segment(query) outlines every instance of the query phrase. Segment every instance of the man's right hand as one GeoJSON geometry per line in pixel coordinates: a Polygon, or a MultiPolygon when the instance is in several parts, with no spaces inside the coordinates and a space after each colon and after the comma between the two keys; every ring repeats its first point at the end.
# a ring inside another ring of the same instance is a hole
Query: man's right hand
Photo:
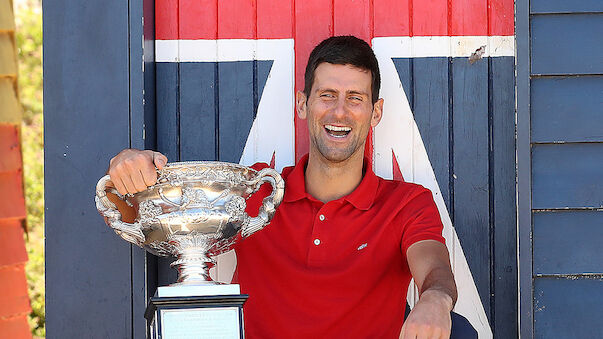
{"type": "Polygon", "coordinates": [[[158,152],[147,150],[125,149],[111,159],[108,173],[113,183],[120,194],[124,195],[128,193],[136,193],[146,190],[148,186],[154,185],[157,180],[157,174],[156,169],[162,169],[167,162],[167,157],[158,152]]]}

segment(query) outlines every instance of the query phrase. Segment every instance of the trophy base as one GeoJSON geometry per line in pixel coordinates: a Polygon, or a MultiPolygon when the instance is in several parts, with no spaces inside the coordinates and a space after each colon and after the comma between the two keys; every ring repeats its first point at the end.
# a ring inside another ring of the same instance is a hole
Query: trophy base
{"type": "Polygon", "coordinates": [[[249,296],[241,294],[239,285],[233,284],[225,284],[223,285],[213,285],[165,286],[159,287],[154,297],[151,298],[146,310],[145,315],[149,325],[150,337],[154,339],[219,338],[228,338],[237,339],[244,338],[243,317],[242,306],[249,296]]]}

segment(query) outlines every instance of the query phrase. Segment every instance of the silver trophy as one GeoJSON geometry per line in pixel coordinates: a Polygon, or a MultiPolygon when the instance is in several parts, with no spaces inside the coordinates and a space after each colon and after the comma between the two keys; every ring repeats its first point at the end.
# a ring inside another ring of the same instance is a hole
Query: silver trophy
{"type": "MultiPolygon", "coordinates": [[[[242,337],[242,317],[241,308],[246,296],[242,300],[238,285],[222,285],[213,281],[209,275],[209,268],[215,264],[214,257],[231,249],[237,239],[248,237],[266,226],[272,218],[284,195],[284,181],[275,169],[267,168],[258,171],[242,165],[219,162],[182,162],[168,164],[158,172],[158,182],[143,192],[122,196],[114,189],[107,186],[111,178],[107,175],[100,179],[96,187],[96,207],[111,228],[125,240],[137,245],[158,256],[173,256],[177,259],[170,265],[178,270],[178,281],[167,288],[159,287],[155,302],[151,297],[152,310],[147,309],[147,317],[151,322],[151,333],[163,338],[176,337],[185,329],[189,333],[204,330],[203,319],[211,319],[211,331],[216,331],[215,320],[222,317],[225,323],[229,323],[228,319],[235,317],[240,320],[237,326],[242,337]],[[250,217],[246,212],[246,200],[265,183],[271,183],[272,193],[265,197],[256,217],[250,217]],[[136,211],[136,219],[133,224],[122,221],[121,214],[107,196],[107,190],[117,195],[136,211]],[[167,304],[171,311],[181,311],[178,319],[168,324],[166,311],[163,320],[154,321],[161,316],[156,311],[167,304]],[[228,308],[238,308],[238,313],[225,313],[228,308]],[[172,329],[173,335],[166,332],[168,328],[172,329]],[[188,319],[183,327],[183,318],[188,319]],[[225,295],[230,295],[230,299],[224,299],[225,295]],[[165,293],[158,293],[163,288],[165,293]]],[[[228,337],[227,333],[216,332],[216,337],[228,337]]],[[[226,329],[216,329],[236,332],[228,324],[226,329]]]]}

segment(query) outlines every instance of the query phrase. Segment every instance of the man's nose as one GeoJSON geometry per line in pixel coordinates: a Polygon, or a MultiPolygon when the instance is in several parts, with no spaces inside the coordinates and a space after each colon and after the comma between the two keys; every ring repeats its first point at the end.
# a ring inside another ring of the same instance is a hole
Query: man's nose
{"type": "Polygon", "coordinates": [[[346,100],[345,97],[339,97],[337,101],[333,111],[336,116],[343,116],[347,114],[346,100]]]}

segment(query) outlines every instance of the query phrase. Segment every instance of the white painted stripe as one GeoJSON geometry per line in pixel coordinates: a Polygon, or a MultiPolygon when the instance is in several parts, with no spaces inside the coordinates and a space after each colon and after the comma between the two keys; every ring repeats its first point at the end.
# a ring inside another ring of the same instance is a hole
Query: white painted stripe
{"type": "Polygon", "coordinates": [[[155,56],[156,62],[178,62],[178,40],[155,40],[155,56]]]}
{"type": "Polygon", "coordinates": [[[274,60],[274,51],[279,51],[285,48],[289,48],[293,49],[293,39],[221,39],[217,40],[156,40],[156,62],[218,62],[235,61],[258,60],[274,60]]]}
{"type": "MultiPolygon", "coordinates": [[[[372,39],[374,49],[387,50],[392,52],[391,57],[469,57],[481,47],[485,48],[482,57],[489,57],[514,56],[514,36],[417,36],[413,37],[379,37],[372,39]]],[[[271,58],[271,50],[279,49],[287,45],[292,45],[293,39],[221,39],[217,40],[156,40],[156,62],[206,62],[229,61],[258,60],[267,60],[271,58]]]]}
{"type": "Polygon", "coordinates": [[[378,37],[373,39],[373,48],[376,50],[388,50],[391,57],[470,57],[478,49],[483,46],[485,49],[482,57],[487,57],[514,56],[514,36],[417,36],[415,37],[378,37]]]}

